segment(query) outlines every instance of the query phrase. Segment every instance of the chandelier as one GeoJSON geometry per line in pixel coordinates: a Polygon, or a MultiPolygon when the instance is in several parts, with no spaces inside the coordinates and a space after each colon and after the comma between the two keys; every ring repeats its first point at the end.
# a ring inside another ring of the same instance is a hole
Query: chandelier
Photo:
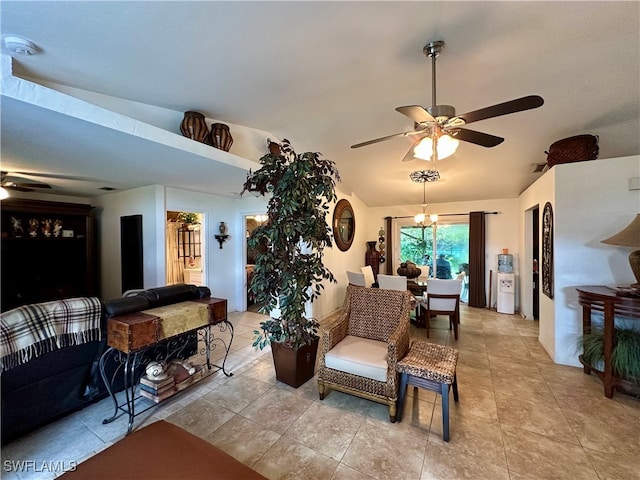
{"type": "MultiPolygon", "coordinates": [[[[431,169],[433,170],[420,170],[409,173],[410,179],[415,182],[423,184],[423,195],[422,212],[414,216],[415,223],[424,228],[426,217],[426,209],[427,205],[426,200],[426,182],[434,182],[440,179],[439,171],[431,169]]],[[[432,214],[428,217],[431,220],[432,224],[438,221],[438,214],[432,214]]]]}

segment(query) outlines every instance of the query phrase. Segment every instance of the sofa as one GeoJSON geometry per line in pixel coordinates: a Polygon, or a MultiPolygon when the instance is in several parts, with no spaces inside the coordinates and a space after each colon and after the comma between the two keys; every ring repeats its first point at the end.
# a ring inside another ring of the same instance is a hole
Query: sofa
{"type": "MultiPolygon", "coordinates": [[[[132,295],[103,302],[96,298],[76,298],[23,306],[2,314],[0,318],[2,355],[0,359],[1,409],[1,443],[5,444],[42,426],[104,398],[109,395],[98,368],[100,358],[107,348],[107,322],[109,318],[190,300],[210,297],[211,293],[207,287],[198,287],[194,285],[179,284],[138,291],[132,295]],[[71,325],[71,330],[63,333],[51,331],[50,325],[71,325]],[[9,319],[16,319],[15,314],[28,317],[16,327],[10,328],[9,319]],[[39,332],[30,345],[26,346],[29,335],[34,336],[33,331],[39,332]],[[27,333],[24,324],[28,321],[32,326],[27,333]]],[[[104,368],[108,376],[112,375],[117,366],[114,360],[104,368]]],[[[197,341],[193,341],[185,353],[192,354],[197,351],[197,341]]],[[[116,381],[114,387],[115,391],[122,389],[122,381],[116,381]]]]}

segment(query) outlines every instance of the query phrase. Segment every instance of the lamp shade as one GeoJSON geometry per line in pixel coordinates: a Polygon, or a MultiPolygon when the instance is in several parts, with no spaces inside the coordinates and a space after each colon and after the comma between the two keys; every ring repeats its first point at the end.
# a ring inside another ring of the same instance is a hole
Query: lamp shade
{"type": "MultiPolygon", "coordinates": [[[[626,227],[616,234],[602,241],[602,243],[621,246],[636,247],[640,247],[640,214],[637,214],[633,221],[626,227]]],[[[640,250],[636,250],[629,255],[629,263],[637,283],[632,285],[634,287],[640,289],[640,250]]]]}
{"type": "MultiPolygon", "coordinates": [[[[448,135],[442,135],[436,139],[437,158],[442,159],[447,158],[455,152],[459,144],[459,141],[448,135]]],[[[424,137],[414,149],[414,157],[427,161],[432,160],[433,149],[432,141],[431,137],[424,137]]]]}
{"type": "Polygon", "coordinates": [[[633,221],[625,228],[616,234],[602,241],[602,243],[621,246],[640,247],[640,214],[637,214],[633,221]]]}

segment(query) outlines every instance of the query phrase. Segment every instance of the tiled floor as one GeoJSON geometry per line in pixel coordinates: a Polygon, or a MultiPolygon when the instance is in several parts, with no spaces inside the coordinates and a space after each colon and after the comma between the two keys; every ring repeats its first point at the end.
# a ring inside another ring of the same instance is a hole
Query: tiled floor
{"type": "MultiPolygon", "coordinates": [[[[230,379],[218,373],[136,419],[136,427],[163,418],[200,436],[271,479],[422,479],[640,479],[640,400],[617,392],[612,400],[604,397],[601,383],[596,377],[584,375],[581,369],[553,364],[537,341],[537,322],[463,306],[459,341],[452,340],[445,318],[435,320],[430,341],[453,345],[461,351],[458,365],[459,403],[451,403],[451,442],[442,442],[441,399],[433,392],[421,390],[408,398],[402,423],[389,424],[387,407],[331,390],[320,402],[315,379],[296,390],[276,381],[270,353],[252,351],[252,330],[262,317],[254,313],[232,314],[230,319],[236,327],[236,337],[227,365],[235,374],[230,379]]],[[[90,457],[122,437],[127,424],[124,417],[104,426],[101,419],[111,415],[113,408],[109,399],[68,417],[2,448],[2,478],[56,478],[56,473],[43,471],[43,467],[55,470],[90,457]],[[19,460],[36,462],[25,471],[7,471],[19,460]]],[[[425,338],[425,331],[412,328],[413,338],[425,338]]]]}

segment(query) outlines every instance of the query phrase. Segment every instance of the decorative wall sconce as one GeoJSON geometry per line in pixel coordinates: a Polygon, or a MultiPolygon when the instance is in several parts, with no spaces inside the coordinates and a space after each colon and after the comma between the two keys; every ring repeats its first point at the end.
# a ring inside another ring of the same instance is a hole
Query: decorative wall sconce
{"type": "Polygon", "coordinates": [[[214,236],[219,243],[221,250],[223,247],[223,243],[227,240],[229,236],[226,232],[227,232],[227,228],[226,223],[222,221],[219,226],[219,230],[220,234],[214,235],[214,236]]]}

